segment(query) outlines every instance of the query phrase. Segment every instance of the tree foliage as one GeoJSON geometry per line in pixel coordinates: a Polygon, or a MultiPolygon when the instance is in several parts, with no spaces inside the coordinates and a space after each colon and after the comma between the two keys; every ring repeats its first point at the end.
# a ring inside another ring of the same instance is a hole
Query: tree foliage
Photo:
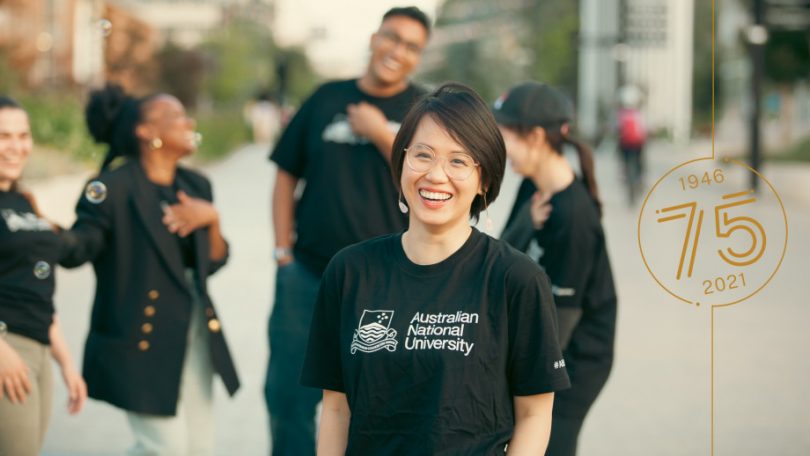
{"type": "Polygon", "coordinates": [[[810,80],[810,33],[806,30],[797,31],[789,30],[770,30],[769,39],[765,47],[765,62],[764,66],[766,78],[773,83],[782,84],[790,84],[800,80],[810,80]]]}
{"type": "Polygon", "coordinates": [[[423,75],[430,81],[457,80],[472,86],[486,99],[493,100],[510,86],[527,79],[533,79],[561,87],[569,93],[575,94],[577,85],[577,66],[578,56],[576,39],[579,26],[577,2],[562,0],[540,0],[510,1],[495,3],[483,0],[447,0],[441,7],[436,21],[437,29],[469,30],[470,39],[457,40],[441,49],[442,63],[423,75]]]}

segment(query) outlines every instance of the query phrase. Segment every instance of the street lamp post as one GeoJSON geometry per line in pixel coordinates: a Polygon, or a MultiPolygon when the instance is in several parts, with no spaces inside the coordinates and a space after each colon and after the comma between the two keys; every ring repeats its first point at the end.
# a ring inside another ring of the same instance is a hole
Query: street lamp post
{"type": "MultiPolygon", "coordinates": [[[[764,24],[765,20],[765,0],[753,0],[753,24],[748,30],[747,36],[749,43],[752,64],[750,130],[749,142],[750,150],[750,164],[753,169],[759,171],[761,164],[761,99],[764,59],[764,47],[768,37],[767,29],[764,24]]],[[[759,179],[753,172],[750,176],[751,188],[757,192],[759,179]]]]}

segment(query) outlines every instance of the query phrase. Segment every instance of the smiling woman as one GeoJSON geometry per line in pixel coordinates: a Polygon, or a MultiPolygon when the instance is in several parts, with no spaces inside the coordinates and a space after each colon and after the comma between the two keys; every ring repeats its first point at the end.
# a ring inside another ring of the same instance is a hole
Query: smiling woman
{"type": "Polygon", "coordinates": [[[19,104],[9,98],[0,96],[0,455],[38,455],[46,431],[51,411],[52,387],[51,356],[59,363],[70,398],[68,408],[71,414],[77,413],[82,407],[87,395],[84,381],[74,367],[55,314],[53,300],[55,285],[54,269],[59,257],[61,241],[57,228],[40,215],[32,195],[19,191],[17,183],[25,167],[33,145],[28,115],[19,104]]]}
{"type": "Polygon", "coordinates": [[[128,95],[118,86],[110,85],[91,93],[86,112],[88,127],[96,141],[110,146],[100,173],[88,182],[77,203],[77,221],[63,236],[66,240],[61,265],[71,268],[92,261],[96,275],[96,289],[83,366],[90,396],[125,410],[136,442],[130,454],[213,454],[213,376],[218,373],[232,395],[240,384],[222,332],[222,325],[207,291],[207,278],[227,262],[228,246],[221,233],[210,182],[204,176],[179,164],[180,159],[196,151],[195,124],[176,97],[163,93],[139,99],[128,95]]]}
{"type": "Polygon", "coordinates": [[[549,437],[554,392],[569,386],[557,339],[549,280],[535,262],[503,243],[475,230],[469,224],[498,194],[505,166],[505,146],[488,106],[469,87],[451,83],[439,88],[416,103],[405,118],[393,144],[392,173],[410,209],[408,231],[358,243],[336,254],[324,273],[312,323],[302,383],[325,390],[317,454],[543,454],[549,437]]]}

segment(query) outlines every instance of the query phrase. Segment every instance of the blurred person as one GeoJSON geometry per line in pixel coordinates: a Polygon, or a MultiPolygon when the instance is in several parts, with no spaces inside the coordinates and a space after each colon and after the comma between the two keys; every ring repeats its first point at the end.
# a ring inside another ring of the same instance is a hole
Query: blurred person
{"type": "Polygon", "coordinates": [[[365,73],[356,79],[330,82],[321,86],[307,99],[286,128],[270,157],[278,165],[272,200],[273,225],[275,234],[274,258],[278,264],[274,304],[268,327],[271,352],[266,376],[265,395],[270,420],[273,455],[307,456],[315,453],[315,409],[321,398],[320,390],[300,386],[299,380],[311,315],[322,274],[330,258],[343,247],[379,235],[401,231],[406,225],[406,218],[397,209],[397,193],[390,176],[391,147],[400,122],[411,105],[425,91],[408,81],[418,63],[431,31],[427,15],[415,7],[392,8],[384,14],[380,28],[370,38],[370,59],[365,73]],[[300,198],[296,199],[295,190],[300,180],[306,183],[300,198]]]}
{"type": "Polygon", "coordinates": [[[540,194],[522,201],[520,212],[505,229],[502,238],[523,250],[527,249],[524,233],[529,230],[535,249],[528,249],[550,277],[557,313],[559,334],[564,360],[572,385],[571,389],[558,393],[555,399],[551,435],[547,456],[575,455],[578,437],[584,418],[606,382],[612,366],[617,303],[604,232],[601,223],[601,208],[595,176],[593,157],[589,148],[571,135],[570,124],[574,116],[571,101],[558,90],[544,84],[528,82],[512,87],[504,97],[496,102],[493,111],[506,143],[507,155],[514,171],[532,180],[540,194]],[[571,145],[577,150],[582,177],[578,177],[562,153],[563,145],[571,145]]]}
{"type": "Polygon", "coordinates": [[[647,139],[647,131],[640,108],[642,97],[641,91],[635,86],[630,85],[620,88],[619,95],[620,106],[617,114],[617,128],[618,144],[622,165],[623,174],[627,188],[628,204],[631,206],[635,204],[640,194],[643,183],[644,165],[644,149],[647,139]]]}
{"type": "Polygon", "coordinates": [[[277,104],[272,101],[270,94],[266,91],[259,92],[255,99],[246,104],[244,111],[245,119],[250,123],[254,143],[268,144],[275,140],[281,125],[282,120],[281,111],[277,104]]]}
{"type": "Polygon", "coordinates": [[[97,142],[110,145],[100,172],[87,185],[76,206],[77,221],[66,234],[66,252],[60,264],[72,268],[91,260],[97,281],[89,332],[85,346],[83,370],[91,397],[123,409],[136,441],[129,454],[187,455],[212,454],[214,445],[213,398],[213,374],[218,373],[232,396],[240,384],[222,332],[222,326],[207,291],[207,278],[226,263],[229,248],[221,233],[218,212],[212,203],[212,186],[206,177],[177,163],[196,150],[195,124],[175,97],[164,93],[140,98],[129,96],[118,86],[110,85],[91,93],[85,112],[89,131],[97,142]]]}
{"type": "Polygon", "coordinates": [[[542,454],[548,441],[554,393],[569,386],[557,338],[553,300],[548,279],[537,264],[507,244],[481,233],[470,225],[498,196],[506,161],[504,143],[487,104],[470,88],[451,82],[440,87],[416,104],[406,117],[393,145],[392,170],[409,216],[408,230],[365,241],[344,249],[333,258],[324,275],[312,321],[302,383],[323,389],[323,407],[318,445],[318,455],[449,454],[542,454]]]}
{"type": "Polygon", "coordinates": [[[69,397],[68,410],[70,414],[77,414],[82,408],[87,396],[86,385],[75,367],[55,314],[53,299],[55,284],[54,268],[59,259],[60,245],[59,229],[40,215],[32,195],[21,191],[18,182],[32,150],[33,144],[28,114],[16,101],[0,95],[0,455],[26,456],[39,454],[43,443],[51,413],[53,382],[50,361],[51,356],[59,364],[69,397]]]}

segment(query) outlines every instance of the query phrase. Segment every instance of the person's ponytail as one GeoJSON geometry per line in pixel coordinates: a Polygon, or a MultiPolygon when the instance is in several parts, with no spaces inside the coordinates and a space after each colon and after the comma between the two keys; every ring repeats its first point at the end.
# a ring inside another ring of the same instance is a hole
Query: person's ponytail
{"type": "Polygon", "coordinates": [[[91,92],[85,111],[85,118],[90,134],[97,143],[107,144],[109,148],[101,167],[102,171],[118,156],[133,157],[138,156],[140,148],[138,140],[135,134],[135,128],[140,121],[141,115],[140,108],[141,100],[128,95],[124,91],[119,85],[109,84],[102,88],[91,92]]]}
{"type": "Polygon", "coordinates": [[[601,217],[602,211],[602,203],[600,198],[595,175],[595,165],[592,150],[585,143],[567,135],[563,135],[564,141],[571,145],[577,150],[582,176],[586,184],[590,194],[596,205],[598,212],[601,217]]]}

